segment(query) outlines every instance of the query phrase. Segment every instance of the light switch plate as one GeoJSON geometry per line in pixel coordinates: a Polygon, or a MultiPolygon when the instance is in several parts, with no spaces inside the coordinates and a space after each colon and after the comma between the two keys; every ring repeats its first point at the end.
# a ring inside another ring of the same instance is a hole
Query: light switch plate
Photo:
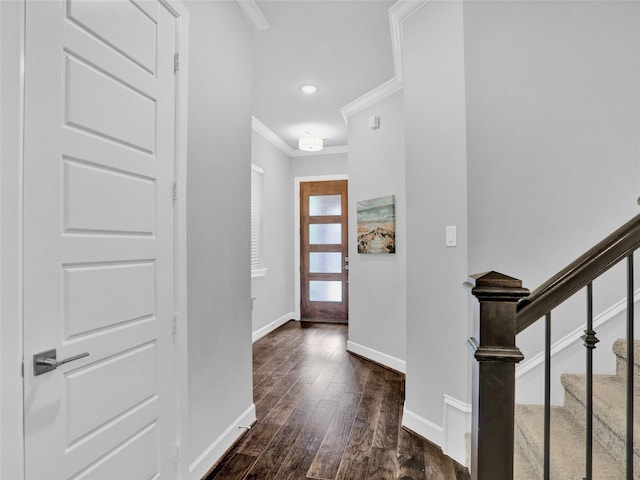
{"type": "Polygon", "coordinates": [[[446,246],[449,247],[455,247],[457,244],[457,230],[456,226],[446,226],[446,246]]]}

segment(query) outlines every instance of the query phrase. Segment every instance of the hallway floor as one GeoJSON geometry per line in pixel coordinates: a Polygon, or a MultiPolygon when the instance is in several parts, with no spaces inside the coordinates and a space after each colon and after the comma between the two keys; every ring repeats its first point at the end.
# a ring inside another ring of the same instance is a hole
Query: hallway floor
{"type": "Polygon", "coordinates": [[[346,352],[347,326],[327,323],[303,323],[291,321],[255,343],[253,347],[254,383],[254,399],[258,420],[208,476],[205,480],[240,480],[245,479],[284,480],[320,479],[333,480],[465,480],[469,478],[467,471],[441,452],[439,448],[400,427],[404,397],[404,375],[384,368],[346,352]]]}

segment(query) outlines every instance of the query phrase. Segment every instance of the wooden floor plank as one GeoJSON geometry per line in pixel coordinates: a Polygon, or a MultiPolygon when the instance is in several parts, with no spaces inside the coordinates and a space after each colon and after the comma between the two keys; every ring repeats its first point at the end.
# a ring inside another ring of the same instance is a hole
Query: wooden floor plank
{"type": "Polygon", "coordinates": [[[397,469],[398,465],[397,460],[397,453],[395,449],[390,449],[372,448],[371,459],[370,457],[366,480],[388,480],[397,478],[397,469]]]}
{"type": "Polygon", "coordinates": [[[385,384],[383,398],[386,400],[382,403],[376,427],[373,443],[373,448],[388,449],[396,449],[398,445],[398,435],[399,423],[402,413],[402,406],[403,400],[400,396],[401,386],[401,381],[395,380],[385,380],[385,384]]]}
{"type": "Polygon", "coordinates": [[[297,480],[301,478],[305,478],[308,470],[312,462],[316,455],[331,421],[332,414],[337,408],[336,402],[325,400],[320,400],[315,410],[303,427],[299,436],[289,454],[283,463],[275,478],[279,480],[297,480]]]}
{"type": "Polygon", "coordinates": [[[421,447],[421,442],[419,438],[403,429],[400,429],[398,441],[398,470],[399,478],[405,478],[415,480],[427,480],[426,473],[425,458],[424,451],[421,447]]]}
{"type": "Polygon", "coordinates": [[[273,439],[280,429],[280,425],[276,425],[267,423],[256,423],[248,433],[238,442],[236,451],[241,454],[251,455],[257,457],[261,455],[273,439]]]}
{"type": "Polygon", "coordinates": [[[349,354],[348,353],[344,366],[336,375],[332,381],[349,385],[350,391],[354,393],[361,393],[363,392],[370,374],[371,370],[364,360],[359,357],[349,354]]]}
{"type": "MultiPolygon", "coordinates": [[[[298,364],[291,369],[287,374],[280,378],[279,382],[272,386],[271,390],[265,395],[261,397],[259,388],[254,386],[254,402],[259,418],[265,418],[275,409],[277,404],[281,402],[284,397],[288,395],[289,391],[295,386],[304,385],[306,368],[302,364],[298,364]]],[[[281,421],[276,423],[282,424],[281,421]]]]}
{"type": "Polygon", "coordinates": [[[359,462],[364,462],[368,461],[383,400],[384,390],[384,381],[382,369],[377,368],[372,370],[364,392],[361,401],[351,433],[343,458],[347,460],[359,462]]]}
{"type": "Polygon", "coordinates": [[[450,458],[443,455],[440,448],[428,442],[423,447],[425,458],[426,477],[430,480],[456,480],[456,475],[454,467],[454,462],[450,458]]]}
{"type": "Polygon", "coordinates": [[[285,392],[271,408],[262,415],[263,421],[279,425],[285,424],[301,400],[305,396],[305,392],[309,385],[310,384],[297,381],[285,392]]]}
{"type": "Polygon", "coordinates": [[[254,344],[254,400],[258,420],[215,467],[205,480],[409,480],[469,480],[468,472],[442,453],[439,448],[401,427],[401,421],[404,398],[404,375],[346,352],[347,326],[338,324],[289,322],[254,344]]]}
{"type": "MultiPolygon", "coordinates": [[[[263,479],[274,478],[292,448],[300,433],[299,427],[293,426],[283,426],[259,458],[249,473],[249,478],[263,479]]],[[[217,480],[228,480],[223,477],[211,477],[217,480]]]]}
{"type": "Polygon", "coordinates": [[[335,480],[366,480],[368,467],[368,462],[358,462],[347,460],[343,460],[340,465],[339,469],[336,475],[335,480]]]}
{"type": "Polygon", "coordinates": [[[223,478],[227,480],[243,480],[247,473],[256,461],[258,457],[236,453],[225,465],[218,474],[216,478],[223,478]]]}
{"type": "Polygon", "coordinates": [[[321,444],[313,460],[307,473],[307,477],[322,479],[333,479],[336,477],[348,440],[359,405],[361,399],[361,395],[353,393],[343,393],[338,403],[337,409],[333,417],[321,444]]]}

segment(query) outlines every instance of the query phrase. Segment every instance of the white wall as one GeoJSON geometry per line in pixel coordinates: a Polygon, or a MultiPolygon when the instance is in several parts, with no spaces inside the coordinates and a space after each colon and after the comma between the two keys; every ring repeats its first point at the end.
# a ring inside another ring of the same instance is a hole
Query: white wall
{"type": "Polygon", "coordinates": [[[292,177],[320,176],[327,175],[346,174],[348,170],[348,156],[345,152],[340,154],[326,154],[314,155],[312,154],[291,158],[291,173],[292,177]]]}
{"type": "Polygon", "coordinates": [[[349,350],[400,371],[405,372],[406,346],[406,289],[407,237],[405,187],[405,165],[402,93],[397,93],[349,117],[349,160],[348,164],[349,186],[349,350]],[[395,195],[396,205],[396,254],[357,254],[357,221],[356,202],[386,195],[395,195]],[[369,130],[367,119],[375,115],[380,117],[380,129],[369,130]]]}
{"type": "MultiPolygon", "coordinates": [[[[525,287],[533,289],[596,243],[639,212],[636,200],[639,194],[640,159],[640,2],[485,2],[464,3],[468,137],[469,273],[495,270],[522,279],[525,287]]],[[[553,341],[560,339],[584,323],[585,300],[582,294],[568,305],[554,312],[553,341]]],[[[624,289],[612,291],[611,285],[622,286],[623,269],[595,283],[595,314],[599,313],[624,297],[624,289]]],[[[534,327],[517,338],[527,360],[542,348],[542,330],[534,327]]],[[[610,354],[612,345],[599,344],[595,355],[610,354]]]]}
{"type": "MultiPolygon", "coordinates": [[[[404,96],[406,163],[407,268],[407,358],[406,397],[403,424],[443,447],[444,451],[461,462],[465,461],[465,428],[459,428],[457,432],[449,432],[449,410],[457,408],[462,417],[467,416],[466,407],[469,402],[468,376],[470,355],[465,346],[469,331],[468,298],[462,284],[467,278],[467,190],[463,22],[463,2],[431,2],[403,23],[404,96]],[[457,226],[457,247],[445,247],[445,226],[457,226]]],[[[466,423],[451,421],[457,425],[466,423]]]]}
{"type": "Polygon", "coordinates": [[[183,439],[183,461],[189,470],[186,478],[200,478],[243,431],[238,426],[250,424],[255,417],[252,401],[250,239],[251,85],[252,65],[251,32],[231,2],[187,1],[190,19],[189,120],[188,155],[188,335],[189,377],[188,405],[182,407],[188,411],[187,432],[183,439]]]}
{"type": "Polygon", "coordinates": [[[252,332],[255,340],[295,316],[293,274],[294,252],[294,240],[292,236],[294,203],[291,185],[291,159],[254,130],[252,137],[252,163],[264,169],[263,184],[263,219],[264,223],[263,240],[263,266],[268,269],[265,276],[252,279],[251,284],[254,299],[252,317],[253,321],[252,332]]]}

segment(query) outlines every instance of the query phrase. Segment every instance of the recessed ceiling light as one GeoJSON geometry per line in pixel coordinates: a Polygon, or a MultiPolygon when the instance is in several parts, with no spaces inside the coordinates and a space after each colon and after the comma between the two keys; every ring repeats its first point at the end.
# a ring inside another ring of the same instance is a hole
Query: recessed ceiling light
{"type": "Polygon", "coordinates": [[[305,85],[301,87],[302,92],[303,92],[306,94],[311,94],[316,92],[317,91],[317,87],[313,85],[305,85]]]}

